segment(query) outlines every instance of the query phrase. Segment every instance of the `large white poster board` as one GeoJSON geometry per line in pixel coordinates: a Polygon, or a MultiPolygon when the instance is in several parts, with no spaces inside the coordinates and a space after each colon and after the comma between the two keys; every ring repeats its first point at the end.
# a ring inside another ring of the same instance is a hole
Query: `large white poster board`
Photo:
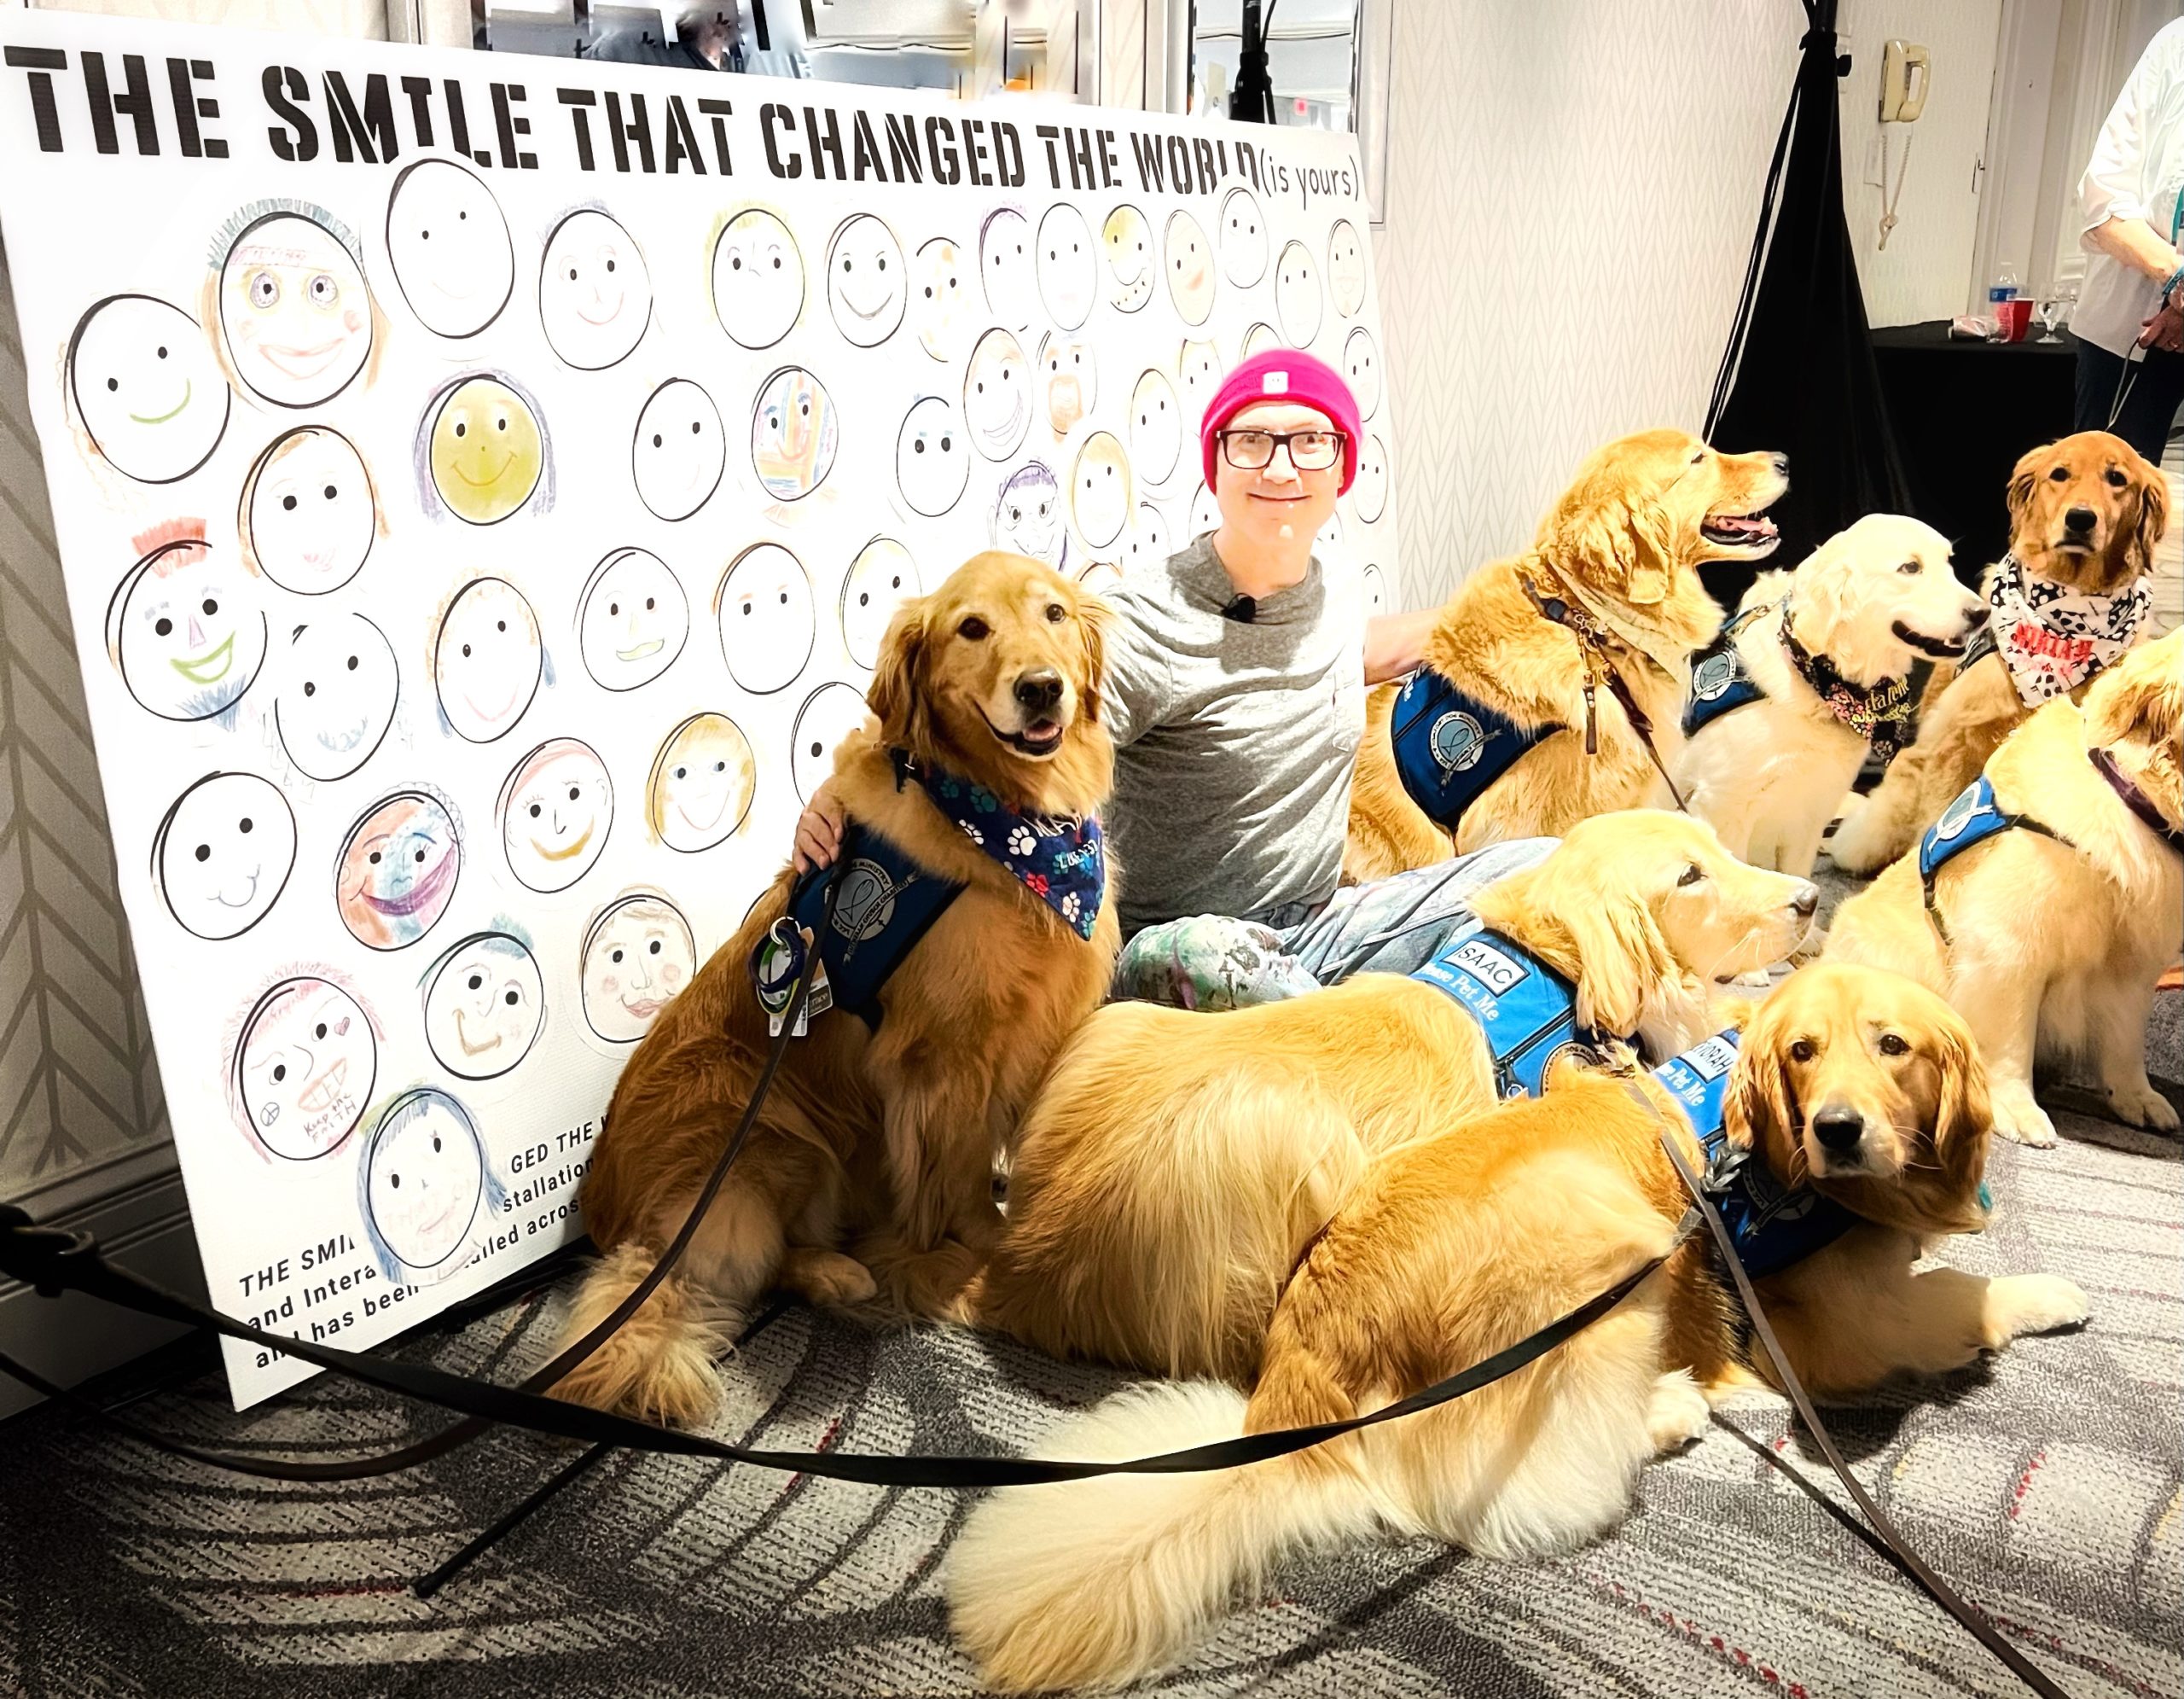
{"type": "MultiPolygon", "coordinates": [[[[576,1192],[613,1077],[659,1007],[733,929],[785,856],[793,816],[852,724],[892,608],[981,547],[1014,547],[1100,585],[1211,527],[1194,433],[1226,368],[1264,344],[1309,346],[1350,375],[1371,440],[1321,552],[1332,568],[1387,582],[1394,538],[1379,323],[1355,152],[1346,137],[1018,102],[973,107],[889,91],[9,11],[0,13],[0,213],[121,881],[205,1269],[216,1304],[284,1334],[369,1346],[581,1232],[576,1192]]],[[[229,1343],[238,1405],[303,1378],[304,1364],[229,1343]]]]}

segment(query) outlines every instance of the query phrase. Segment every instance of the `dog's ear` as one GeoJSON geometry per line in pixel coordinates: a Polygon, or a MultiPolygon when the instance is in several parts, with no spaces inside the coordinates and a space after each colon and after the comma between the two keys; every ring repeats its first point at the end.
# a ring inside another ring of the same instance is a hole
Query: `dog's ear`
{"type": "Polygon", "coordinates": [[[1628,1037],[1638,1033],[1646,1017],[1682,997],[1682,973],[1649,907],[1634,893],[1594,893],[1589,900],[1577,902],[1560,917],[1577,946],[1576,1011],[1578,1021],[1612,1037],[1628,1037]]]}
{"type": "Polygon", "coordinates": [[[929,727],[923,677],[927,646],[928,598],[919,597],[905,600],[894,612],[882,639],[877,669],[866,693],[867,704],[878,718],[886,737],[919,752],[929,748],[929,727]]]}
{"type": "Polygon", "coordinates": [[[1629,531],[1632,550],[1626,573],[1626,596],[1634,606],[1652,607],[1666,600],[1673,590],[1674,559],[1673,522],[1658,502],[1635,503],[1629,509],[1629,531]]]}
{"type": "Polygon", "coordinates": [[[1096,723],[1101,718],[1106,670],[1107,631],[1115,616],[1112,605],[1101,596],[1080,589],[1075,596],[1075,618],[1083,647],[1083,663],[1080,686],[1085,719],[1096,723]]]}
{"type": "Polygon", "coordinates": [[[1800,1132],[1793,1092],[1781,1056],[1780,1023],[1763,1004],[1745,1027],[1724,1102],[1724,1130],[1730,1142],[1741,1148],[1757,1149],[1780,1166],[1795,1146],[1800,1132]]]}
{"type": "Polygon", "coordinates": [[[1943,1196],[1951,1207],[1953,1231],[1974,1231],[1984,1222],[1986,1213],[1978,1196],[1986,1164],[1992,1126],[1992,1111],[1986,1071],[1969,1027],[1953,1015],[1937,1026],[1935,1035],[1941,1076],[1933,1141],[1943,1196]]]}
{"type": "Polygon", "coordinates": [[[1602,585],[1637,605],[1655,605],[1665,599],[1671,589],[1669,521],[1657,503],[1633,500],[1624,492],[1603,491],[1604,476],[1565,497],[1559,510],[1542,527],[1539,543],[1542,552],[1559,567],[1580,577],[1584,583],[1602,585]]]}
{"type": "Polygon", "coordinates": [[[2054,445],[2051,443],[2036,447],[2025,452],[2015,464],[2007,489],[2006,505],[2012,521],[2013,534],[2024,520],[2032,498],[2037,480],[2054,445]]]}
{"type": "Polygon", "coordinates": [[[2166,531],[2169,516],[2169,490],[2166,474],[2134,452],[2134,478],[2139,497],[2138,515],[2130,532],[2126,560],[2132,576],[2138,576],[2152,569],[2155,549],[2166,531]]]}

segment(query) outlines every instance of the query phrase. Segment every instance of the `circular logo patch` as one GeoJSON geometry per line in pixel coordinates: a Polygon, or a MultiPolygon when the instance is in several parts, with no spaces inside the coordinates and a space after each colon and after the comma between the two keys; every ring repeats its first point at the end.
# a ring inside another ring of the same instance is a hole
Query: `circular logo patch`
{"type": "Polygon", "coordinates": [[[862,858],[854,860],[844,873],[833,919],[833,929],[844,938],[862,943],[878,936],[892,920],[898,888],[881,866],[862,858]]]}
{"type": "Polygon", "coordinates": [[[1693,689],[1695,696],[1703,701],[1713,701],[1725,692],[1735,677],[1735,659],[1727,652],[1708,656],[1693,669],[1693,689]]]}
{"type": "Polygon", "coordinates": [[[1466,713],[1454,710],[1442,716],[1433,725],[1429,740],[1433,756],[1445,774],[1468,770],[1479,762],[1487,736],[1478,719],[1466,713]]]}
{"type": "Polygon", "coordinates": [[[1967,826],[1980,807],[1977,785],[1960,794],[1944,812],[1934,828],[1937,836],[1943,839],[1954,838],[1967,826]]]}

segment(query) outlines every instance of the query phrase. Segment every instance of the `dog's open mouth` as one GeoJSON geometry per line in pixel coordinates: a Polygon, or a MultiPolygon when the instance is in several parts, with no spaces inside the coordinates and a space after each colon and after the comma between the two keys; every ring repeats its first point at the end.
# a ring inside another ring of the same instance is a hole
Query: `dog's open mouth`
{"type": "Polygon", "coordinates": [[[1780,539],[1777,527],[1762,514],[1740,515],[1709,514],[1701,523],[1701,533],[1708,542],[1734,548],[1757,550],[1772,547],[1780,539]]]}
{"type": "Polygon", "coordinates": [[[1915,651],[1935,658],[1954,658],[1964,653],[1969,637],[1952,640],[1937,637],[1915,631],[1899,620],[1891,624],[1891,633],[1897,640],[1915,651]]]}
{"type": "Polygon", "coordinates": [[[1020,753],[1037,759],[1048,757],[1059,751],[1066,729],[1057,720],[1043,717],[1032,721],[1019,731],[1007,732],[996,726],[988,717],[986,722],[996,738],[1020,753]]]}

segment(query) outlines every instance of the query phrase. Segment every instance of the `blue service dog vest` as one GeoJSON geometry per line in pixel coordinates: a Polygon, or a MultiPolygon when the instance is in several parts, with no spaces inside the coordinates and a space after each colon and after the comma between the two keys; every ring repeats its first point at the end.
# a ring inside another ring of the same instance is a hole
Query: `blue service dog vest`
{"type": "Polygon", "coordinates": [[[1602,1037],[1576,1021],[1574,988],[1560,975],[1499,933],[1477,926],[1445,944],[1434,957],[1410,975],[1452,997],[1480,1024],[1492,1055],[1496,1094],[1503,1099],[1540,1096],[1550,1066],[1565,1054],[1583,1061],[1600,1061],[1602,1037]]]}
{"type": "Polygon", "coordinates": [[[1936,902],[1936,880],[1941,870],[1955,855],[2012,829],[2030,830],[2067,844],[2068,840],[2043,823],[2024,815],[2005,812],[2000,806],[1991,783],[1983,774],[1958,795],[1920,839],[1918,858],[1925,907],[1946,942],[1948,934],[1936,902]]]}
{"type": "Polygon", "coordinates": [[[1855,1213],[1808,1186],[1786,1191],[1757,1153],[1730,1145],[1726,1136],[1724,1108],[1728,1078],[1736,1057],[1739,1035],[1732,1030],[1709,1039],[1653,1071],[1655,1078],[1681,1103],[1707,1155],[1705,1183],[1747,1273],[1757,1279],[1793,1265],[1831,1243],[1859,1221],[1855,1213]]]}
{"type": "Polygon", "coordinates": [[[1758,615],[1776,611],[1774,603],[1749,608],[1728,621],[1708,648],[1693,653],[1691,662],[1688,696],[1681,726],[1687,739],[1704,726],[1736,709],[1766,699],[1765,693],[1751,678],[1735,643],[1740,633],[1758,615]]]}
{"type": "MultiPolygon", "coordinates": [[[[965,887],[924,870],[885,835],[852,823],[839,856],[839,888],[831,923],[826,921],[828,877],[817,872],[801,881],[792,895],[789,914],[796,926],[814,933],[826,973],[833,1005],[852,1012],[876,1033],[881,1022],[880,992],[897,968],[965,887]]],[[[802,963],[801,949],[773,956],[763,942],[752,966],[760,1000],[770,1014],[781,1013],[802,963]]]]}
{"type": "Polygon", "coordinates": [[[1554,723],[1527,732],[1495,709],[1462,695],[1449,680],[1427,668],[1413,675],[1399,693],[1391,719],[1392,744],[1397,771],[1411,800],[1436,823],[1452,831],[1472,803],[1537,743],[1564,728],[1554,723]]]}

